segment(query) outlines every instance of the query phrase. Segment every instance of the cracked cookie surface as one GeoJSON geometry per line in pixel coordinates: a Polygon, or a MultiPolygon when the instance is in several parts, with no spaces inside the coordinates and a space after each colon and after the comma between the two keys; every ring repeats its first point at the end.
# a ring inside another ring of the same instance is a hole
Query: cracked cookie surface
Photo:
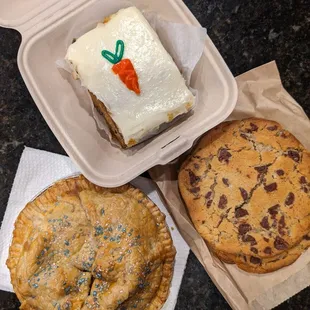
{"type": "Polygon", "coordinates": [[[241,268],[249,272],[264,273],[276,270],[295,261],[303,251],[309,247],[310,241],[308,235],[310,228],[310,154],[295,137],[275,122],[266,120],[253,118],[241,121],[225,122],[208,132],[200,141],[192,153],[183,164],[179,173],[179,185],[180,191],[196,229],[207,242],[211,250],[224,261],[228,263],[235,263],[241,268]]]}
{"type": "Polygon", "coordinates": [[[111,189],[95,186],[83,177],[79,176],[57,182],[25,207],[16,221],[12,244],[7,262],[11,275],[11,282],[21,303],[21,309],[86,309],[160,309],[168,296],[173,270],[175,251],[170,234],[165,222],[165,217],[153,202],[148,199],[141,191],[129,185],[111,189]]]}

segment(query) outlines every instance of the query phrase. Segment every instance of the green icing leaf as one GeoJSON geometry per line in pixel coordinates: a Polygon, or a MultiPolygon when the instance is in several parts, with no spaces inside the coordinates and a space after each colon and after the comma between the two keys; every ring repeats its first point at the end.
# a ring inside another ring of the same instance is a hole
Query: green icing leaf
{"type": "Polygon", "coordinates": [[[113,64],[116,64],[117,63],[115,55],[109,51],[105,50],[103,50],[102,53],[101,53],[103,57],[107,59],[107,60],[113,64]]]}
{"type": "Polygon", "coordinates": [[[116,56],[118,61],[116,62],[120,62],[122,60],[124,53],[124,42],[122,40],[118,40],[116,43],[116,56]]]}
{"type": "Polygon", "coordinates": [[[113,64],[116,64],[122,60],[124,54],[124,50],[125,46],[124,45],[124,41],[120,40],[119,39],[116,43],[116,45],[115,54],[107,50],[102,50],[101,54],[102,54],[103,57],[113,64]]]}

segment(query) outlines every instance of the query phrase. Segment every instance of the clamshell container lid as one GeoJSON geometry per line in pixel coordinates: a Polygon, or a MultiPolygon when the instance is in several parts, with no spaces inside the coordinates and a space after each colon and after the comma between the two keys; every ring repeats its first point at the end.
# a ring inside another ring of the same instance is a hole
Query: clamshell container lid
{"type": "MultiPolygon", "coordinates": [[[[8,28],[13,28],[19,31],[23,36],[27,29],[31,28],[39,23],[54,16],[61,16],[62,12],[67,13],[77,7],[83,5],[81,4],[90,1],[88,0],[11,0],[0,0],[0,26],[8,28]]],[[[38,28],[42,28],[39,24],[38,28]]]]}
{"type": "Polygon", "coordinates": [[[5,0],[0,1],[0,25],[3,27],[19,29],[22,26],[45,11],[47,11],[53,6],[58,4],[58,6],[62,7],[66,5],[66,2],[71,3],[71,1],[47,0],[17,0],[13,1],[5,0]]]}

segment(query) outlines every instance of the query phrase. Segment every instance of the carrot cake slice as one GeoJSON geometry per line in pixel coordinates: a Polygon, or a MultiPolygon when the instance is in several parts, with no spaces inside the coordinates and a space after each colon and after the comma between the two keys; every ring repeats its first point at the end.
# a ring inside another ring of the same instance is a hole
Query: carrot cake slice
{"type": "Polygon", "coordinates": [[[100,113],[104,116],[113,136],[117,139],[123,148],[131,147],[160,131],[160,125],[170,122],[178,116],[188,112],[195,105],[195,98],[186,85],[182,76],[172,58],[165,49],[156,33],[142,14],[135,6],[121,10],[106,19],[104,23],[99,23],[96,28],[86,33],[69,46],[66,57],[74,69],[74,74],[89,91],[95,106],[100,113]]]}

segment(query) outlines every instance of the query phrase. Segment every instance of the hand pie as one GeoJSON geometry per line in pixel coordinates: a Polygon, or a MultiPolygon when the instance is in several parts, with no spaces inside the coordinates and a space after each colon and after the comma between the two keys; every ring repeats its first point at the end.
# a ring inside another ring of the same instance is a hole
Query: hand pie
{"type": "Polygon", "coordinates": [[[21,309],[41,309],[45,310],[78,309],[160,309],[167,299],[173,271],[175,251],[170,234],[165,222],[165,217],[154,204],[139,190],[129,185],[111,189],[102,188],[94,185],[81,176],[57,182],[27,205],[16,220],[12,244],[10,248],[7,265],[11,273],[11,281],[21,304],[21,309]]]}

